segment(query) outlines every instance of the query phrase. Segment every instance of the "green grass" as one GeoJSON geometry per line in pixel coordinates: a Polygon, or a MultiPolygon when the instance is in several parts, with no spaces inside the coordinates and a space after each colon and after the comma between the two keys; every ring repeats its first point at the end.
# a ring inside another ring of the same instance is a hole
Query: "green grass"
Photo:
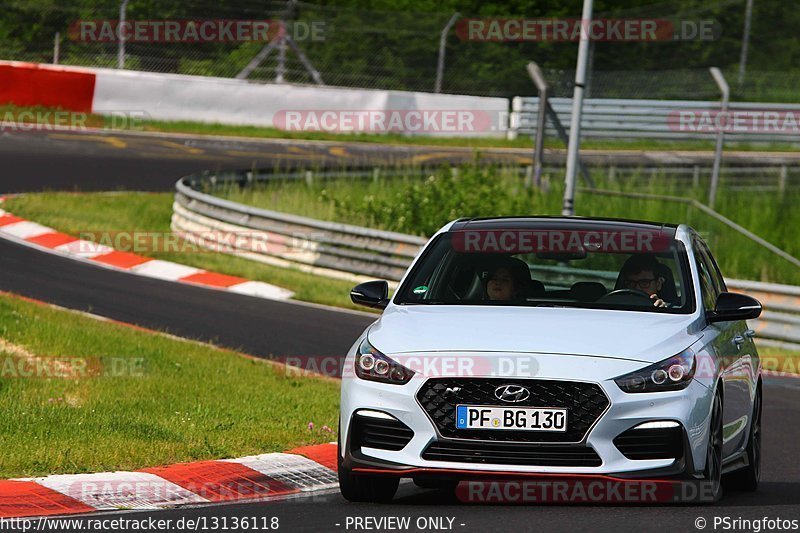
{"type": "Polygon", "coordinates": [[[243,357],[205,345],[172,338],[90,318],[75,313],[39,305],[0,293],[0,430],[0,478],[133,469],[176,462],[232,457],[285,450],[295,446],[333,441],[336,435],[322,430],[323,424],[335,430],[338,412],[339,386],[333,380],[287,375],[280,366],[243,357]],[[44,359],[58,357],[90,362],[88,368],[99,368],[94,362],[100,360],[106,371],[88,372],[72,378],[16,377],[20,355],[8,349],[9,343],[44,359]],[[308,422],[314,422],[315,430],[308,430],[308,422]]]}
{"type": "MultiPolygon", "coordinates": [[[[309,185],[304,182],[271,182],[249,188],[229,187],[215,192],[231,200],[261,207],[323,219],[425,236],[430,235],[449,220],[464,216],[560,214],[563,192],[560,176],[544,176],[550,183],[548,190],[524,188],[521,177],[506,168],[465,166],[454,176],[445,168],[424,179],[408,177],[401,178],[318,180],[309,185]]],[[[800,269],[695,208],[660,200],[605,196],[579,192],[576,198],[576,213],[583,216],[627,218],[689,224],[704,235],[727,277],[800,285],[800,269]]],[[[53,193],[31,194],[13,198],[7,202],[8,210],[18,215],[75,235],[85,232],[129,231],[168,232],[171,213],[172,194],[122,193],[79,194],[53,193]]],[[[800,201],[800,190],[790,189],[784,193],[762,191],[757,193],[727,189],[724,182],[718,194],[717,210],[724,215],[796,257],[800,257],[800,241],[796,237],[796,228],[800,226],[800,211],[794,208],[800,201]]],[[[234,256],[211,253],[176,253],[154,252],[145,255],[275,284],[295,291],[299,300],[356,308],[348,299],[351,282],[323,278],[291,269],[270,266],[234,256]]],[[[598,187],[624,192],[641,192],[689,197],[704,201],[707,193],[706,183],[694,188],[676,183],[663,176],[618,179],[612,183],[602,176],[595,176],[598,187]]]]}
{"type": "MultiPolygon", "coordinates": [[[[519,148],[532,149],[532,139],[524,136],[513,140],[491,137],[439,137],[417,136],[389,133],[385,134],[309,132],[292,132],[270,127],[235,125],[189,121],[137,120],[130,130],[155,132],[247,137],[271,139],[287,139],[392,144],[482,148],[519,148]]],[[[694,151],[713,150],[715,142],[699,140],[676,141],[651,139],[626,140],[622,139],[583,139],[580,146],[584,150],[687,150],[694,151]]],[[[789,151],[792,147],[784,143],[735,143],[728,141],[727,148],[744,151],[789,151]]],[[[25,111],[42,112],[57,110],[52,108],[7,105],[0,105],[0,116],[10,119],[25,111]]],[[[95,114],[87,114],[84,126],[96,128],[111,128],[115,126],[108,117],[95,114]]],[[[565,143],[558,139],[549,136],[545,141],[545,147],[551,149],[566,149],[565,143]]]]}
{"type": "MultiPolygon", "coordinates": [[[[71,235],[78,236],[84,233],[94,233],[100,238],[105,231],[170,233],[173,193],[151,193],[121,192],[117,193],[87,193],[83,194],[57,193],[28,194],[11,198],[6,202],[4,208],[14,214],[37,222],[71,235]]],[[[274,284],[294,291],[297,300],[355,309],[366,310],[354,305],[349,298],[349,291],[355,283],[309,274],[296,269],[277,267],[234,256],[208,252],[175,252],[151,251],[140,254],[159,259],[176,262],[199,268],[274,284]]]]}
{"type": "MultiPolygon", "coordinates": [[[[800,351],[787,350],[771,347],[758,347],[759,355],[761,357],[763,368],[767,370],[792,373],[793,374],[800,374],[800,351]]],[[[758,346],[758,341],[755,342],[758,346]]]]}
{"type": "MultiPolygon", "coordinates": [[[[560,214],[564,187],[559,176],[553,176],[547,191],[524,188],[521,177],[502,168],[461,167],[457,177],[446,170],[434,173],[426,179],[399,178],[371,180],[343,179],[316,182],[312,184],[277,182],[261,184],[252,188],[228,187],[217,192],[228,199],[269,209],[418,235],[430,235],[449,220],[464,216],[560,214]]],[[[689,224],[703,234],[714,252],[725,275],[729,277],[800,285],[800,269],[697,209],[684,204],[652,199],[636,199],[579,192],[576,198],[576,214],[583,216],[627,218],[689,224]]],[[[784,193],[764,191],[756,193],[729,189],[723,185],[718,194],[717,211],[796,257],[800,257],[800,242],[795,229],[800,227],[800,212],[795,208],[800,202],[800,191],[790,189],[784,193]]],[[[601,176],[595,176],[597,187],[623,192],[640,192],[681,196],[706,201],[707,184],[695,188],[674,182],[665,177],[629,178],[611,183],[601,176]]]]}

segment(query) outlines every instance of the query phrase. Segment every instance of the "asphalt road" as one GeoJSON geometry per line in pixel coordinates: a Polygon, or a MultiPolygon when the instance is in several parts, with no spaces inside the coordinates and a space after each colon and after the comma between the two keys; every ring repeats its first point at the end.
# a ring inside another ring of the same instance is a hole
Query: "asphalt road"
{"type": "Polygon", "coordinates": [[[0,239],[0,289],[66,307],[84,311],[149,328],[168,332],[182,337],[206,341],[261,357],[273,357],[287,355],[316,356],[342,356],[373,318],[354,313],[342,312],[306,305],[269,300],[138,276],[68,259],[0,239]]]}
{"type": "MultiPolygon", "coordinates": [[[[0,131],[0,194],[44,190],[122,190],[171,191],[178,177],[203,170],[258,168],[264,169],[329,167],[335,169],[396,164],[434,166],[451,163],[467,163],[475,160],[505,164],[531,164],[532,148],[500,148],[475,150],[475,148],[345,142],[327,142],[229,137],[212,138],[194,135],[166,134],[153,135],[133,132],[107,131],[0,131]]],[[[646,166],[697,165],[710,167],[713,153],[700,151],[583,150],[580,157],[588,165],[646,166]]],[[[800,163],[800,152],[747,152],[725,151],[725,165],[779,165],[800,163]]],[[[561,166],[565,160],[565,149],[546,149],[544,159],[546,165],[561,166]]]]}
{"type": "MultiPolygon", "coordinates": [[[[115,190],[120,189],[154,191],[172,190],[175,182],[181,176],[204,170],[233,169],[320,168],[324,167],[341,168],[379,165],[438,165],[450,162],[470,162],[477,156],[471,148],[458,148],[330,142],[290,141],[278,139],[214,138],[186,135],[150,135],[120,132],[34,131],[5,132],[0,133],[0,193],[10,193],[46,190],[115,190]]],[[[531,150],[513,149],[483,150],[478,156],[482,161],[515,164],[530,162],[531,150]]]]}
{"type": "MultiPolygon", "coordinates": [[[[765,383],[763,484],[756,494],[730,493],[716,506],[490,506],[461,504],[451,495],[404,484],[392,505],[348,504],[336,492],[300,499],[163,511],[104,513],[101,518],[188,518],[279,517],[280,531],[356,531],[346,527],[348,517],[411,516],[413,525],[408,531],[418,531],[414,521],[419,517],[453,517],[452,531],[696,531],[695,520],[700,516],[707,520],[706,530],[723,530],[713,526],[713,517],[800,519],[800,380],[774,378],[765,383]]],[[[262,357],[286,355],[342,355],[372,317],[289,303],[277,302],[144,278],[66,259],[0,240],[0,289],[190,338],[205,340],[262,357]]],[[[306,161],[343,160],[360,149],[385,158],[385,149],[322,144],[257,143],[233,141],[229,144],[183,139],[141,139],[136,136],[48,133],[6,134],[0,135],[0,193],[50,188],[72,190],[131,188],[155,190],[168,190],[180,174],[224,164],[239,168],[246,161],[274,162],[283,153],[306,161]]],[[[394,156],[450,159],[469,156],[470,151],[433,149],[428,153],[402,146],[394,156]]],[[[57,524],[52,530],[67,531],[76,529],[57,524]]],[[[755,530],[737,527],[727,530],[755,530]]]]}

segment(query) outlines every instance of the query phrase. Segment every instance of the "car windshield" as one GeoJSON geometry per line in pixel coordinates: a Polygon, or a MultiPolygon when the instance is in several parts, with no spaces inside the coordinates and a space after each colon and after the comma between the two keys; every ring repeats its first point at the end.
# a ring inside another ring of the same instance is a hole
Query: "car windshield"
{"type": "Polygon", "coordinates": [[[693,312],[692,293],[685,248],[673,235],[656,227],[652,230],[543,229],[462,230],[442,233],[431,243],[395,295],[395,304],[436,304],[455,305],[572,307],[675,313],[693,312]]]}

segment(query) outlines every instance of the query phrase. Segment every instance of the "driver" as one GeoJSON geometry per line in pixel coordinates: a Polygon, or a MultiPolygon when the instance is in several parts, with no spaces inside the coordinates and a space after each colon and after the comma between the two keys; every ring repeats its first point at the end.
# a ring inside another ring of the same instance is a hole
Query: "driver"
{"type": "Polygon", "coordinates": [[[653,301],[655,307],[671,307],[671,304],[667,302],[657,295],[661,289],[666,279],[658,273],[662,272],[663,267],[654,256],[647,254],[638,254],[630,257],[624,264],[620,273],[621,287],[630,290],[638,290],[646,293],[653,301]]]}
{"type": "Polygon", "coordinates": [[[490,270],[487,278],[486,289],[486,298],[493,301],[505,301],[525,299],[528,285],[530,282],[530,270],[528,266],[524,261],[511,257],[506,256],[498,258],[490,270]]]}

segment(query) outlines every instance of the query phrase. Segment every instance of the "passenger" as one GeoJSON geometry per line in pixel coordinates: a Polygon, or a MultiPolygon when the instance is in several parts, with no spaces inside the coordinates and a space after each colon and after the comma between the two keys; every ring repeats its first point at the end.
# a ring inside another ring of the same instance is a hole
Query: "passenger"
{"type": "Polygon", "coordinates": [[[525,300],[527,293],[527,288],[530,281],[530,271],[528,265],[522,260],[510,257],[505,257],[498,261],[491,270],[487,278],[486,289],[486,296],[489,300],[498,301],[525,300]]]}
{"type": "Polygon", "coordinates": [[[672,303],[666,301],[658,295],[664,285],[665,279],[660,273],[667,267],[658,262],[655,256],[647,254],[638,254],[630,257],[623,266],[619,277],[622,287],[631,290],[638,290],[646,293],[653,301],[654,307],[671,307],[672,303]]]}

